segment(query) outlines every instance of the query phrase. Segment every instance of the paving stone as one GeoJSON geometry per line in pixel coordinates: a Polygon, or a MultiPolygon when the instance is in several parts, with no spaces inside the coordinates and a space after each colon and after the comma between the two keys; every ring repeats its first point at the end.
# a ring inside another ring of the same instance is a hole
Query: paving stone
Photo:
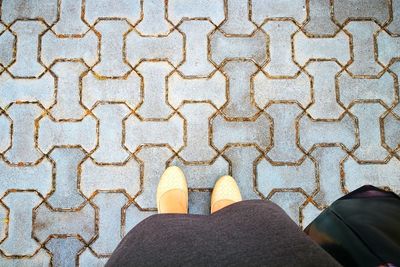
{"type": "Polygon", "coordinates": [[[326,207],[333,203],[336,200],[344,195],[341,184],[341,175],[340,164],[343,159],[347,156],[346,152],[338,146],[319,146],[312,151],[311,156],[318,162],[318,167],[319,189],[317,193],[313,198],[320,205],[326,207]]]}
{"type": "Polygon", "coordinates": [[[33,166],[25,164],[15,165],[10,165],[4,161],[0,161],[0,178],[2,182],[0,184],[0,195],[4,195],[7,191],[11,189],[18,190],[35,190],[43,196],[48,195],[53,189],[52,172],[53,174],[53,164],[47,159],[45,158],[33,166]]]}
{"type": "Polygon", "coordinates": [[[321,212],[321,210],[316,207],[316,206],[309,202],[310,203],[307,203],[305,207],[301,209],[301,215],[303,216],[302,223],[302,228],[305,229],[321,212]]]}
{"type": "Polygon", "coordinates": [[[112,252],[121,240],[122,238],[122,228],[121,230],[122,216],[121,210],[127,203],[128,198],[121,193],[102,192],[93,197],[93,202],[100,210],[98,223],[99,227],[99,234],[97,239],[91,244],[91,248],[99,255],[111,255],[112,252]]]}
{"type": "Polygon", "coordinates": [[[33,209],[43,200],[34,192],[25,192],[11,192],[3,198],[3,202],[9,209],[8,235],[6,239],[4,239],[0,246],[0,249],[4,254],[9,256],[13,255],[26,256],[34,255],[40,248],[40,244],[32,238],[32,217],[33,209]]]}
{"type": "Polygon", "coordinates": [[[330,36],[334,35],[339,28],[334,22],[331,17],[332,3],[330,0],[309,0],[309,17],[307,22],[305,25],[304,29],[308,34],[316,36],[330,36]]]}
{"type": "Polygon", "coordinates": [[[384,24],[385,22],[389,20],[389,2],[385,0],[364,0],[359,5],[357,0],[342,0],[340,1],[334,1],[334,18],[340,23],[344,23],[346,20],[355,18],[360,19],[376,19],[380,24],[384,24]]]}
{"type": "Polygon", "coordinates": [[[191,191],[193,192],[189,192],[189,213],[191,214],[195,214],[206,215],[210,214],[210,205],[211,193],[209,192],[203,192],[191,191]]]}
{"type": "Polygon", "coordinates": [[[380,31],[377,35],[376,39],[378,50],[378,59],[382,64],[387,65],[392,64],[393,60],[397,60],[400,56],[399,50],[400,46],[400,38],[397,36],[393,36],[388,33],[384,31],[380,31]]]}
{"type": "Polygon", "coordinates": [[[95,24],[95,28],[101,35],[101,46],[100,53],[101,59],[99,63],[92,69],[97,73],[102,76],[111,77],[116,77],[125,75],[130,69],[129,65],[124,61],[124,56],[122,52],[124,44],[124,36],[130,28],[128,23],[123,20],[102,20],[95,24]]]}
{"type": "Polygon", "coordinates": [[[278,204],[301,227],[305,227],[337,198],[365,184],[370,184],[399,193],[400,111],[398,90],[400,38],[400,5],[398,0],[254,0],[250,1],[228,0],[86,0],[38,1],[2,0],[0,9],[0,220],[0,266],[104,266],[117,243],[137,224],[157,212],[155,195],[159,178],[167,166],[175,165],[183,169],[189,186],[189,212],[208,215],[212,188],[219,177],[229,174],[236,179],[244,199],[268,199],[278,204]]]}
{"type": "Polygon", "coordinates": [[[190,188],[200,189],[205,188],[212,188],[217,180],[219,178],[229,172],[230,163],[226,158],[222,157],[218,157],[212,162],[205,163],[197,162],[191,162],[185,163],[181,158],[175,158],[171,161],[169,165],[177,166],[181,168],[185,174],[188,186],[190,188]]]}
{"type": "Polygon", "coordinates": [[[13,52],[15,42],[16,38],[15,37],[10,30],[6,30],[2,29],[2,33],[0,35],[0,44],[2,48],[0,52],[0,62],[3,66],[7,66],[11,64],[14,57],[13,52]]]}
{"type": "Polygon", "coordinates": [[[0,221],[1,225],[0,230],[0,241],[3,241],[7,236],[7,228],[9,219],[8,214],[8,212],[5,206],[4,206],[2,202],[0,205],[0,221]]]}
{"type": "Polygon", "coordinates": [[[278,102],[283,101],[295,101],[305,108],[310,104],[312,100],[312,96],[311,77],[307,76],[305,73],[301,72],[297,77],[289,79],[283,78],[272,78],[267,76],[262,72],[258,72],[252,79],[254,94],[254,100],[257,105],[261,108],[263,108],[269,104],[278,102]]]}
{"type": "Polygon", "coordinates": [[[167,83],[166,82],[166,77],[173,71],[173,66],[166,62],[151,62],[147,61],[140,64],[137,69],[141,73],[145,85],[143,89],[143,101],[137,109],[137,113],[142,117],[149,119],[156,118],[161,118],[166,119],[172,114],[172,110],[166,102],[165,95],[167,83]],[[159,108],[154,109],[155,105],[159,108]]]}
{"type": "Polygon", "coordinates": [[[166,15],[166,2],[162,0],[150,0],[141,2],[143,15],[141,21],[137,24],[136,29],[141,35],[148,35],[150,36],[155,35],[159,35],[168,34],[171,29],[172,29],[172,25],[165,19],[166,15]]]}
{"type": "Polygon", "coordinates": [[[81,164],[81,174],[79,182],[79,187],[82,193],[88,198],[98,190],[108,190],[112,191],[117,190],[123,190],[132,197],[136,195],[140,190],[141,187],[140,182],[140,167],[138,162],[134,158],[130,158],[125,164],[102,165],[98,164],[89,158],[81,164]]]}
{"type": "Polygon", "coordinates": [[[99,144],[92,156],[95,161],[99,163],[122,163],[128,158],[130,154],[123,146],[124,133],[123,124],[123,120],[131,111],[126,105],[120,104],[101,104],[92,110],[93,114],[98,118],[100,122],[98,130],[99,132],[99,144]]]}
{"type": "Polygon", "coordinates": [[[232,121],[226,120],[223,116],[219,115],[213,118],[212,125],[212,131],[213,133],[212,144],[221,151],[226,145],[235,144],[253,144],[258,145],[259,148],[264,150],[271,144],[270,127],[270,119],[265,113],[260,113],[257,118],[253,121],[232,121]]]}
{"type": "Polygon", "coordinates": [[[333,37],[335,38],[309,37],[300,31],[293,36],[294,52],[294,60],[298,63],[303,66],[311,59],[317,60],[322,59],[334,59],[343,65],[347,63],[350,59],[350,49],[349,36],[342,31],[341,31],[333,37]]]}
{"type": "Polygon", "coordinates": [[[78,187],[78,166],[83,159],[86,155],[81,149],[77,148],[56,148],[49,153],[50,158],[54,161],[55,165],[55,178],[57,182],[55,188],[55,190],[52,194],[48,199],[48,203],[54,208],[68,209],[75,208],[79,206],[84,202],[84,198],[77,189],[78,187]]]}
{"type": "Polygon", "coordinates": [[[49,24],[55,22],[57,17],[57,0],[42,1],[41,3],[22,0],[6,0],[2,2],[1,10],[2,12],[1,18],[5,23],[10,23],[17,19],[33,19],[42,18],[49,24]]]}
{"type": "Polygon", "coordinates": [[[281,207],[292,220],[298,224],[300,224],[300,206],[304,203],[306,199],[304,195],[298,192],[293,191],[289,191],[287,192],[283,191],[279,192],[278,190],[270,199],[270,200],[281,207]]]}
{"type": "Polygon", "coordinates": [[[308,158],[304,158],[306,159],[298,165],[289,166],[285,165],[274,165],[266,159],[262,159],[257,163],[256,170],[256,181],[258,190],[266,197],[270,197],[274,189],[293,189],[300,188],[310,195],[316,190],[316,185],[315,183],[317,179],[316,174],[316,167],[314,162],[308,158]]]}
{"type": "Polygon", "coordinates": [[[186,47],[185,62],[179,66],[179,71],[183,73],[184,76],[195,76],[197,77],[202,76],[206,77],[215,69],[213,65],[209,62],[208,57],[208,34],[215,28],[212,23],[207,20],[189,20],[183,22],[179,27],[180,31],[184,32],[186,39],[186,47]]]}
{"type": "Polygon", "coordinates": [[[255,31],[252,36],[245,37],[241,36],[225,36],[221,31],[217,30],[210,37],[211,53],[211,57],[212,61],[219,65],[225,60],[242,59],[244,58],[253,60],[256,64],[262,65],[267,59],[267,37],[265,33],[259,30],[255,31]]]}
{"type": "Polygon", "coordinates": [[[0,153],[1,153],[8,149],[11,145],[11,128],[12,122],[10,118],[5,113],[1,113],[0,116],[0,153]]]}
{"type": "Polygon", "coordinates": [[[157,214],[157,212],[153,211],[144,211],[139,209],[136,205],[132,203],[129,207],[126,208],[125,213],[125,226],[123,232],[123,236],[125,236],[132,228],[143,220],[152,215],[157,214]]]}
{"type": "Polygon", "coordinates": [[[12,122],[13,137],[12,144],[9,150],[4,153],[5,158],[12,163],[16,164],[21,163],[33,163],[40,159],[43,156],[41,152],[37,150],[35,143],[34,136],[35,127],[34,122],[42,113],[44,111],[36,104],[13,104],[7,109],[7,113],[8,113],[12,122]]]}
{"type": "Polygon", "coordinates": [[[58,211],[52,210],[44,204],[41,204],[35,211],[35,217],[33,221],[34,230],[33,231],[35,237],[41,242],[45,241],[50,235],[57,235],[64,236],[68,234],[72,236],[80,236],[85,242],[89,242],[89,240],[95,236],[95,223],[96,225],[95,211],[94,207],[89,204],[87,204],[78,210],[70,211],[58,211]]]}
{"type": "Polygon", "coordinates": [[[52,238],[46,243],[46,247],[50,250],[53,256],[52,260],[53,262],[53,266],[62,266],[69,267],[75,266],[76,259],[76,255],[85,245],[78,239],[74,237],[66,237],[64,238],[52,238]]]}
{"type": "Polygon", "coordinates": [[[338,120],[314,120],[307,116],[302,116],[299,122],[298,134],[300,138],[299,143],[307,152],[313,146],[317,144],[342,144],[347,150],[351,150],[355,148],[357,144],[356,131],[356,123],[355,119],[348,114],[346,114],[338,120]]]}
{"type": "Polygon", "coordinates": [[[224,154],[232,164],[232,176],[236,181],[241,191],[242,198],[246,200],[249,199],[257,199],[261,197],[257,192],[258,190],[255,178],[254,169],[254,165],[256,161],[261,155],[259,150],[252,146],[236,147],[232,146],[227,149],[224,154]]]}
{"type": "Polygon", "coordinates": [[[98,102],[116,102],[120,103],[123,102],[133,109],[139,104],[140,100],[140,86],[141,80],[136,72],[132,72],[125,78],[120,78],[104,79],[90,72],[82,78],[82,102],[87,108],[91,108],[98,102]]]}
{"type": "Polygon", "coordinates": [[[393,19],[386,28],[391,32],[394,34],[399,34],[400,18],[400,1],[396,0],[392,1],[393,19]]]}
{"type": "Polygon", "coordinates": [[[182,50],[183,52],[183,37],[181,33],[176,30],[174,30],[166,36],[159,37],[149,36],[141,36],[139,32],[132,31],[127,34],[126,41],[126,58],[131,65],[135,66],[139,63],[144,59],[153,60],[159,61],[159,59],[164,60],[168,60],[173,66],[177,66],[183,59],[182,50]]]}
{"type": "Polygon", "coordinates": [[[224,75],[220,72],[216,71],[210,78],[201,78],[197,79],[185,78],[181,76],[178,72],[173,73],[172,75],[168,77],[168,102],[173,108],[177,109],[186,102],[211,102],[215,107],[219,109],[225,104],[227,99],[226,92],[226,86],[227,82],[224,75]]]}
{"type": "Polygon", "coordinates": [[[360,146],[355,150],[354,155],[356,158],[362,161],[379,161],[384,162],[389,155],[387,150],[382,147],[381,142],[382,138],[381,133],[381,128],[380,117],[384,114],[386,110],[381,104],[377,103],[358,103],[349,109],[358,119],[360,146]]]}
{"type": "Polygon", "coordinates": [[[384,129],[385,135],[384,142],[389,148],[393,150],[397,150],[399,148],[400,142],[400,117],[395,113],[388,113],[383,120],[384,129]]]}
{"type": "Polygon", "coordinates": [[[211,134],[208,126],[210,117],[214,114],[216,110],[208,103],[203,103],[191,104],[187,103],[180,109],[180,113],[185,117],[187,125],[186,131],[187,137],[185,146],[179,154],[184,160],[189,161],[198,161],[203,162],[212,160],[218,153],[212,148],[209,145],[211,134]]]}
{"type": "Polygon", "coordinates": [[[208,18],[216,25],[220,24],[225,18],[224,4],[224,0],[169,0],[168,3],[168,19],[174,23],[174,24],[178,24],[182,18],[196,19],[201,18],[208,18]]]}
{"type": "Polygon", "coordinates": [[[82,1],[65,0],[60,3],[60,15],[59,13],[60,18],[52,29],[58,34],[63,35],[71,35],[69,36],[84,34],[88,30],[88,26],[85,24],[81,18],[83,14],[82,9],[82,1]]]}
{"type": "Polygon", "coordinates": [[[140,146],[144,144],[167,144],[171,146],[176,152],[184,145],[183,134],[184,136],[183,128],[184,124],[184,120],[176,114],[167,121],[140,121],[136,116],[131,116],[125,121],[126,137],[125,144],[129,151],[134,152],[140,146]]]}
{"type": "Polygon", "coordinates": [[[361,186],[366,184],[370,184],[381,187],[388,187],[396,193],[400,194],[399,186],[400,184],[400,175],[399,171],[400,163],[398,159],[394,157],[390,159],[387,163],[375,164],[361,164],[357,162],[353,159],[349,157],[343,164],[344,174],[344,184],[345,188],[349,191],[353,191],[361,186]]]}
{"type": "Polygon", "coordinates": [[[38,79],[14,79],[7,73],[3,72],[0,76],[0,106],[5,107],[11,103],[16,102],[32,102],[36,101],[40,102],[43,107],[48,108],[53,105],[55,101],[54,97],[55,93],[55,88],[57,83],[53,75],[46,73],[38,79]]]}
{"type": "Polygon", "coordinates": [[[140,0],[120,0],[117,5],[113,0],[85,0],[85,20],[87,20],[89,24],[94,24],[95,21],[100,18],[126,18],[132,25],[139,21],[140,17],[141,8],[140,4],[140,0]]]}
{"type": "Polygon", "coordinates": [[[138,205],[143,209],[156,209],[157,206],[156,201],[156,195],[157,187],[159,179],[166,168],[166,164],[167,160],[171,158],[173,154],[171,150],[165,147],[146,147],[137,152],[137,156],[143,163],[143,184],[141,184],[143,189],[140,193],[135,199],[138,205]]]}
{"type": "Polygon", "coordinates": [[[371,78],[367,79],[363,78],[354,78],[350,76],[347,72],[343,72],[336,78],[339,91],[339,101],[347,107],[356,101],[361,100],[372,100],[381,101],[388,106],[392,106],[396,101],[397,97],[396,88],[395,84],[396,78],[392,73],[386,72],[378,78],[371,78]]]}
{"type": "Polygon", "coordinates": [[[282,163],[293,163],[299,161],[305,154],[299,149],[297,145],[296,128],[296,118],[302,113],[302,109],[298,105],[294,104],[273,104],[267,108],[267,112],[272,118],[274,126],[273,128],[274,130],[273,134],[274,140],[273,147],[268,151],[267,155],[271,161],[282,163]]]}
{"type": "Polygon", "coordinates": [[[47,117],[42,118],[39,122],[40,128],[41,129],[38,134],[38,145],[41,150],[46,153],[55,145],[71,145],[75,146],[79,145],[87,151],[92,151],[95,147],[97,142],[96,127],[97,123],[95,118],[91,116],[87,116],[80,121],[67,121],[57,122],[54,120],[47,117]]]}
{"type": "Polygon", "coordinates": [[[259,25],[263,23],[265,19],[276,18],[292,18],[300,23],[306,19],[306,1],[304,0],[252,0],[252,20],[259,25]]]}
{"type": "Polygon", "coordinates": [[[52,31],[47,31],[41,38],[42,51],[41,56],[41,60],[48,68],[55,60],[59,59],[76,60],[82,59],[87,65],[92,66],[98,61],[97,49],[99,41],[97,36],[94,31],[89,31],[83,36],[79,38],[63,38],[57,37],[52,31]],[[63,47],[63,49],[59,49],[59,47],[63,47]]]}
{"type": "Polygon", "coordinates": [[[263,30],[268,34],[269,38],[269,51],[270,61],[263,70],[271,76],[276,76],[280,77],[284,76],[288,76],[288,77],[296,75],[299,70],[298,66],[295,65],[292,59],[292,49],[293,49],[291,37],[298,29],[295,23],[291,21],[268,21],[263,26],[263,30]]]}
{"type": "Polygon", "coordinates": [[[226,4],[226,11],[227,9],[226,20],[222,24],[220,28],[224,33],[232,35],[250,35],[256,28],[254,24],[249,20],[250,5],[248,1],[234,0],[229,0],[225,2],[226,4]]]}
{"type": "Polygon", "coordinates": [[[79,255],[79,266],[85,266],[102,267],[105,265],[108,259],[108,257],[102,257],[100,258],[96,256],[88,249],[86,249],[83,253],[79,255]]]}
{"type": "Polygon", "coordinates": [[[335,119],[339,118],[344,111],[342,107],[338,104],[336,100],[337,96],[335,79],[336,75],[341,69],[339,65],[335,62],[331,61],[327,61],[325,62],[311,62],[307,65],[306,70],[313,78],[313,84],[314,102],[308,109],[308,113],[315,119],[335,119]]]}
{"type": "Polygon", "coordinates": [[[374,22],[370,21],[353,21],[346,25],[345,29],[351,34],[353,38],[354,56],[354,60],[347,69],[354,75],[358,75],[369,76],[377,75],[382,70],[382,66],[378,65],[375,59],[375,47],[374,36],[376,32],[380,29],[378,25],[374,22]]]}
{"type": "Polygon", "coordinates": [[[43,249],[42,249],[32,257],[28,258],[8,258],[0,257],[0,264],[4,266],[17,266],[26,267],[37,266],[41,266],[45,267],[46,266],[50,266],[51,261],[51,257],[48,253],[48,252],[43,249]]]}
{"type": "Polygon", "coordinates": [[[46,30],[46,26],[43,22],[39,21],[18,21],[12,25],[11,29],[17,36],[18,40],[16,43],[16,62],[8,69],[12,74],[17,77],[39,77],[43,73],[45,69],[37,60],[38,56],[38,50],[39,40],[38,36],[46,30]],[[26,66],[31,66],[27,69],[26,66]]]}
{"type": "Polygon", "coordinates": [[[78,119],[82,118],[85,114],[85,110],[80,103],[80,77],[81,73],[87,70],[87,67],[81,62],[57,62],[53,65],[52,70],[58,78],[57,87],[57,94],[56,103],[51,109],[51,113],[53,117],[59,120],[62,119],[78,119]]]}
{"type": "Polygon", "coordinates": [[[259,110],[253,105],[251,97],[250,79],[253,74],[257,71],[255,64],[251,61],[228,61],[222,68],[223,73],[227,76],[228,90],[229,94],[227,103],[223,110],[224,114],[229,118],[244,118],[253,117],[259,110]]]}

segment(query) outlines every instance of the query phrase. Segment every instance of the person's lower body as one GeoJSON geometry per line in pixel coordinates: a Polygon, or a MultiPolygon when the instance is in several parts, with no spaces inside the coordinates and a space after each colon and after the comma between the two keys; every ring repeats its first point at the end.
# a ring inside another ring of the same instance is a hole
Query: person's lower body
{"type": "Polygon", "coordinates": [[[151,216],[134,227],[122,240],[110,258],[106,266],[340,266],[333,258],[303,233],[300,229],[286,214],[280,207],[270,201],[262,200],[246,200],[229,205],[210,215],[170,214],[159,214],[151,216]]]}

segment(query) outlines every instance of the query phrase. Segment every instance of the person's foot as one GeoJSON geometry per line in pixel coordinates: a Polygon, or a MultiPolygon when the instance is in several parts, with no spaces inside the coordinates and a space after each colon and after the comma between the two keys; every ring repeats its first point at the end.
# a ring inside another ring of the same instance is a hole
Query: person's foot
{"type": "Polygon", "coordinates": [[[188,214],[188,191],[186,179],[182,171],[179,167],[171,166],[166,169],[162,175],[158,184],[157,191],[157,197],[156,195],[158,213],[173,213],[188,214]]]}
{"type": "Polygon", "coordinates": [[[211,214],[225,207],[234,203],[242,200],[241,194],[238,185],[232,177],[227,175],[228,176],[223,176],[219,178],[215,184],[211,197],[211,214]]]}

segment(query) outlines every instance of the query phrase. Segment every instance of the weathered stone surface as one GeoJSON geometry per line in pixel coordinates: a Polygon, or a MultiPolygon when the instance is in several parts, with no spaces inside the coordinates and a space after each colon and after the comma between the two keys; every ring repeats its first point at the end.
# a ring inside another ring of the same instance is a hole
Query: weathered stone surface
{"type": "Polygon", "coordinates": [[[184,170],[189,188],[189,213],[209,214],[210,194],[217,179],[227,173],[235,178],[245,199],[267,198],[280,205],[295,222],[304,227],[337,198],[367,183],[400,192],[400,110],[398,88],[400,73],[400,0],[153,0],[44,0],[38,1],[2,0],[0,15],[0,220],[0,266],[103,266],[122,237],[143,219],[157,213],[155,195],[160,176],[167,166],[176,165],[184,170]]]}

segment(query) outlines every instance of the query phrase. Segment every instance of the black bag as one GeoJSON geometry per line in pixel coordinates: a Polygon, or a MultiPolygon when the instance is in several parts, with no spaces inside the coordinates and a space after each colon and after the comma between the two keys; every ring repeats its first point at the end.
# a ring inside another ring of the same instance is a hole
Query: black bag
{"type": "Polygon", "coordinates": [[[320,214],[313,222],[308,225],[304,231],[317,243],[330,254],[340,263],[345,266],[400,266],[400,197],[392,192],[385,191],[370,185],[366,185],[356,190],[337,200],[329,207],[320,214]]]}

